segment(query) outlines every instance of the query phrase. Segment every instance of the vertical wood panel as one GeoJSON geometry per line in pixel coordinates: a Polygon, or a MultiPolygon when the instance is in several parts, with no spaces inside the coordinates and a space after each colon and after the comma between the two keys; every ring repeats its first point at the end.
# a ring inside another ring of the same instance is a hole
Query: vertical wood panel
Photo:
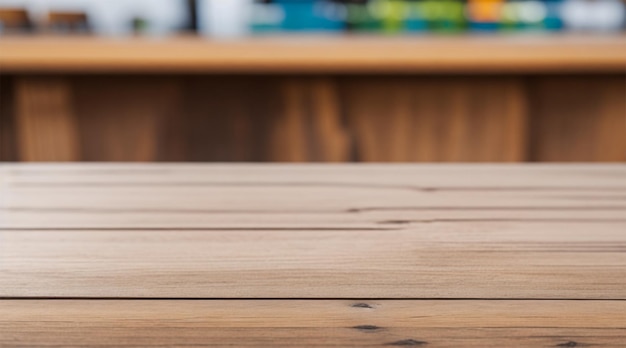
{"type": "Polygon", "coordinates": [[[0,76],[0,161],[13,161],[17,160],[17,152],[15,132],[15,121],[13,97],[13,92],[14,88],[13,83],[14,79],[6,76],[0,76]]]}
{"type": "Polygon", "coordinates": [[[60,77],[21,77],[16,77],[15,101],[17,118],[16,122],[17,140],[19,147],[19,159],[25,161],[74,161],[79,159],[79,150],[77,126],[73,108],[72,88],[68,79],[60,77]]]}
{"type": "Polygon", "coordinates": [[[412,105],[408,89],[402,78],[383,78],[377,77],[372,79],[359,77],[343,79],[342,90],[342,96],[348,124],[354,134],[357,159],[364,161],[382,161],[407,160],[407,152],[409,148],[412,105]]]}
{"type": "Polygon", "coordinates": [[[76,79],[76,110],[80,117],[82,147],[84,151],[84,160],[125,161],[153,161],[159,159],[161,153],[168,153],[170,144],[162,144],[165,125],[172,126],[171,119],[180,115],[180,89],[176,79],[153,77],[82,77],[76,79]]]}
{"type": "Polygon", "coordinates": [[[185,133],[187,153],[186,160],[199,161],[256,161],[267,160],[268,156],[267,140],[270,128],[269,119],[276,113],[279,94],[275,78],[259,76],[249,77],[221,75],[211,76],[185,77],[184,99],[182,108],[184,111],[181,116],[185,125],[185,133]]]}
{"type": "Polygon", "coordinates": [[[486,77],[462,81],[457,92],[462,95],[467,93],[465,101],[457,105],[465,111],[466,131],[459,135],[460,142],[455,145],[466,150],[462,157],[458,157],[454,160],[464,161],[466,157],[472,160],[494,162],[519,162],[527,159],[528,124],[528,113],[525,84],[521,78],[509,77],[486,77]]]}
{"type": "Polygon", "coordinates": [[[270,160],[292,162],[317,161],[336,162],[349,160],[350,150],[349,136],[342,121],[341,107],[335,80],[329,77],[289,77],[278,80],[280,93],[276,112],[268,119],[271,129],[269,149],[270,160]]]}
{"type": "Polygon", "coordinates": [[[356,134],[356,144],[360,160],[367,161],[401,162],[410,161],[521,161],[525,159],[526,123],[526,111],[522,81],[518,78],[474,77],[470,78],[456,77],[425,78],[411,77],[360,77],[346,79],[343,88],[345,106],[350,125],[356,134]]]}
{"type": "Polygon", "coordinates": [[[531,159],[535,161],[626,161],[626,79],[622,76],[586,76],[564,77],[536,77],[531,81],[532,131],[531,159]]]}
{"type": "Polygon", "coordinates": [[[623,76],[540,76],[529,78],[509,76],[341,76],[262,76],[227,75],[183,76],[120,76],[55,76],[2,76],[0,104],[0,159],[42,161],[92,160],[105,161],[351,161],[415,162],[448,161],[626,161],[626,82],[623,76]]]}
{"type": "Polygon", "coordinates": [[[271,160],[282,162],[303,162],[309,159],[310,142],[308,124],[307,125],[309,110],[308,80],[300,78],[285,78],[280,81],[280,107],[274,117],[270,118],[271,128],[269,151],[271,160]]]}
{"type": "Polygon", "coordinates": [[[341,162],[350,160],[351,145],[350,135],[342,116],[341,102],[338,91],[336,80],[328,77],[314,78],[311,82],[311,107],[314,137],[316,141],[315,160],[330,162],[341,162]]]}
{"type": "Polygon", "coordinates": [[[492,102],[499,103],[505,120],[502,130],[498,129],[496,122],[488,123],[487,133],[499,136],[503,144],[499,149],[501,153],[493,160],[512,161],[519,162],[528,161],[529,157],[529,141],[530,137],[529,126],[529,120],[530,114],[528,96],[528,86],[522,78],[511,78],[504,83],[504,86],[492,86],[497,89],[502,88],[502,93],[506,95],[506,98],[497,98],[492,102]]]}

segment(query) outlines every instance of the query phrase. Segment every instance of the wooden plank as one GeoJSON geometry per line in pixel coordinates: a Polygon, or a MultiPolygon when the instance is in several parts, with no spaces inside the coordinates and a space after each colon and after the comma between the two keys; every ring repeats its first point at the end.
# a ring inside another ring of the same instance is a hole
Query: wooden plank
{"type": "Polygon", "coordinates": [[[8,76],[0,75],[0,161],[17,161],[17,148],[15,126],[15,109],[13,101],[14,87],[14,79],[8,76]]]}
{"type": "Polygon", "coordinates": [[[347,131],[342,123],[340,105],[335,80],[328,77],[308,77],[301,76],[278,79],[280,94],[278,105],[278,109],[274,116],[267,119],[270,128],[268,152],[270,161],[289,162],[323,161],[332,162],[345,161],[349,159],[349,142],[347,136],[347,131]]]}
{"type": "Polygon", "coordinates": [[[161,186],[241,185],[264,184],[273,187],[281,183],[285,186],[301,185],[306,186],[324,185],[340,187],[373,188],[431,192],[451,190],[528,190],[553,189],[560,190],[571,189],[577,191],[600,190],[607,194],[626,189],[626,184],[623,179],[626,174],[626,165],[620,164],[410,164],[256,164],[252,163],[212,164],[183,163],[171,164],[105,163],[58,163],[54,164],[26,163],[19,164],[1,163],[0,168],[3,188],[23,186],[41,187],[50,186],[97,186],[101,184],[107,186],[141,187],[146,185],[161,186]]]}
{"type": "Polygon", "coordinates": [[[311,118],[312,125],[313,138],[316,143],[314,151],[314,160],[318,161],[333,162],[344,162],[350,160],[351,143],[349,136],[349,131],[344,123],[340,97],[336,80],[328,77],[318,77],[311,80],[311,101],[310,105],[312,112],[311,118]]]}
{"type": "Polygon", "coordinates": [[[552,35],[551,36],[463,37],[436,38],[414,37],[379,38],[375,37],[272,37],[252,38],[227,42],[211,41],[199,38],[182,37],[165,40],[147,40],[138,38],[116,39],[85,37],[6,37],[0,43],[0,69],[6,72],[30,71],[101,72],[153,72],[157,71],[186,72],[327,72],[347,73],[364,72],[372,73],[411,72],[510,72],[514,73],[541,72],[623,72],[626,50],[623,35],[606,36],[552,35]]]}
{"type": "MultiPolygon", "coordinates": [[[[63,105],[56,108],[47,98],[29,98],[22,107],[40,115],[59,109],[74,116],[56,118],[79,127],[74,140],[48,132],[43,136],[29,138],[30,143],[52,143],[55,147],[41,145],[41,151],[47,152],[68,142],[78,146],[79,159],[110,161],[345,161],[356,160],[392,162],[477,161],[486,162],[553,161],[626,161],[625,113],[626,107],[624,76],[593,76],[581,74],[576,76],[545,76],[526,79],[513,76],[411,76],[291,76],[287,77],[227,75],[197,76],[63,76],[64,83],[55,87],[60,91],[43,93],[69,96],[56,100],[63,105]]],[[[10,123],[2,128],[4,159],[11,159],[16,129],[10,123]]],[[[2,113],[10,116],[13,103],[2,102],[2,113]]]]}
{"type": "Polygon", "coordinates": [[[624,204],[626,167],[622,165],[499,165],[481,166],[459,165],[150,165],[4,165],[0,166],[0,236],[3,248],[0,257],[0,296],[260,297],[509,298],[541,298],[626,299],[626,208],[624,204]]]}
{"type": "MultiPolygon", "coordinates": [[[[182,139],[182,156],[169,159],[177,161],[218,161],[222,162],[239,161],[256,161],[267,160],[267,142],[270,119],[277,113],[273,107],[278,95],[277,84],[274,78],[264,77],[248,77],[225,75],[209,78],[200,76],[184,77],[184,91],[183,100],[178,118],[183,125],[182,139]]],[[[165,146],[177,145],[173,143],[165,146]]]]}
{"type": "Polygon", "coordinates": [[[357,160],[367,162],[376,162],[409,161],[408,157],[412,152],[422,153],[423,149],[413,149],[410,142],[411,136],[412,113],[411,106],[411,86],[406,79],[394,77],[378,77],[373,80],[366,81],[362,78],[351,78],[343,81],[344,108],[346,115],[346,119],[353,134],[355,150],[357,160]]]}
{"type": "Polygon", "coordinates": [[[93,207],[67,204],[57,207],[51,206],[5,205],[0,210],[0,214],[4,219],[0,228],[5,229],[142,229],[148,228],[187,229],[197,229],[210,228],[243,230],[248,229],[371,229],[392,229],[400,224],[441,223],[452,224],[473,223],[486,223],[507,224],[515,222],[540,223],[556,223],[570,220],[582,223],[617,221],[624,220],[626,206],[615,206],[587,207],[583,205],[572,206],[510,207],[481,207],[453,206],[431,207],[398,207],[394,208],[374,207],[345,211],[294,209],[264,209],[255,210],[230,208],[216,209],[181,208],[169,207],[141,208],[124,206],[118,207],[93,207]]]}
{"type": "Polygon", "coordinates": [[[90,347],[138,345],[217,347],[217,346],[312,347],[426,346],[431,347],[584,347],[588,346],[621,347],[626,339],[626,301],[400,301],[378,300],[357,301],[339,300],[274,300],[226,301],[144,300],[140,301],[114,300],[55,300],[51,301],[31,300],[0,300],[0,346],[5,347],[46,346],[73,346],[90,347]]]}
{"type": "MultiPolygon", "coordinates": [[[[44,204],[35,204],[16,202],[12,199],[5,200],[0,208],[0,212],[4,219],[0,225],[4,229],[77,228],[111,228],[126,229],[159,228],[182,229],[189,228],[260,229],[305,229],[309,228],[322,229],[348,229],[392,228],[394,224],[439,223],[455,224],[476,222],[481,223],[512,223],[516,222],[539,223],[556,223],[570,220],[583,223],[614,221],[623,221],[626,211],[626,206],[613,204],[594,205],[576,204],[569,205],[515,206],[478,206],[442,204],[437,206],[368,206],[345,209],[332,207],[316,208],[299,205],[295,206],[239,207],[235,203],[227,206],[194,207],[189,204],[182,206],[153,204],[145,207],[120,200],[105,206],[83,201],[73,202],[60,201],[56,206],[49,197],[44,204]]],[[[168,197],[162,196],[154,199],[165,201],[168,197]]],[[[140,195],[144,193],[135,191],[126,195],[134,194],[140,195]]]]}
{"type": "Polygon", "coordinates": [[[573,161],[622,162],[626,161],[626,76],[557,77],[546,78],[540,77],[532,79],[529,89],[533,91],[530,100],[533,115],[530,126],[531,132],[531,149],[530,159],[536,161],[573,161]]]}
{"type": "Polygon", "coordinates": [[[512,189],[508,191],[499,189],[480,193],[480,189],[431,193],[406,191],[390,188],[363,188],[358,186],[314,185],[274,185],[264,189],[262,184],[219,184],[215,186],[195,185],[183,186],[149,185],[130,187],[123,183],[119,186],[30,187],[1,189],[3,198],[0,202],[0,212],[5,216],[0,222],[0,228],[199,228],[216,227],[229,228],[371,228],[390,227],[388,222],[445,222],[452,223],[473,222],[564,222],[571,221],[588,222],[617,221],[626,218],[625,191],[609,192],[605,190],[564,190],[556,188],[539,190],[512,189]],[[472,199],[478,194],[480,199],[472,199]]]}
{"type": "Polygon", "coordinates": [[[19,159],[23,161],[73,161],[78,160],[80,154],[77,125],[72,103],[72,89],[68,80],[58,77],[16,77],[15,88],[16,125],[19,159]]]}
{"type": "Polygon", "coordinates": [[[276,116],[272,119],[271,128],[269,148],[270,160],[286,162],[304,162],[308,159],[310,147],[307,135],[308,101],[308,86],[306,82],[301,79],[287,78],[279,82],[280,94],[280,109],[276,116]]]}
{"type": "Polygon", "coordinates": [[[452,222],[521,221],[534,222],[595,221],[616,220],[625,218],[626,167],[619,165],[590,166],[579,165],[495,166],[369,165],[365,166],[351,165],[208,165],[154,165],[148,166],[83,164],[46,166],[0,166],[0,210],[6,217],[0,221],[1,228],[153,228],[157,227],[290,228],[378,228],[390,221],[452,222]]]}
{"type": "Polygon", "coordinates": [[[4,228],[80,227],[101,228],[175,227],[200,228],[210,226],[233,228],[264,227],[377,227],[386,221],[399,221],[514,220],[547,221],[619,219],[624,217],[624,167],[617,165],[598,166],[548,165],[527,167],[513,166],[410,166],[346,165],[329,167],[321,165],[298,166],[222,165],[151,165],[149,170],[140,166],[84,164],[80,166],[2,166],[0,172],[2,197],[0,210],[6,213],[0,224],[4,228]]]}
{"type": "Polygon", "coordinates": [[[0,234],[3,242],[0,297],[95,297],[263,298],[527,298],[626,299],[626,237],[623,233],[626,223],[622,220],[617,222],[526,223],[522,221],[487,222],[390,224],[368,229],[318,226],[299,228],[203,228],[188,230],[176,228],[128,230],[88,229],[3,230],[0,234]]]}
{"type": "Polygon", "coordinates": [[[368,162],[422,162],[426,161],[487,162],[517,162],[526,160],[526,129],[527,111],[521,79],[509,77],[454,77],[422,78],[400,77],[371,77],[367,78],[344,78],[343,83],[345,109],[349,127],[354,133],[357,159],[368,162]]]}
{"type": "MultiPolygon", "coordinates": [[[[127,78],[122,82],[109,76],[74,78],[75,92],[75,109],[81,129],[80,134],[84,160],[115,161],[154,161],[159,159],[159,154],[172,151],[167,147],[171,144],[164,144],[165,137],[170,131],[167,127],[172,125],[171,120],[179,116],[181,103],[180,86],[176,78],[158,77],[127,78]]],[[[53,133],[49,136],[59,136],[53,133]]]]}
{"type": "Polygon", "coordinates": [[[0,346],[109,346],[132,345],[205,346],[341,346],[528,347],[621,346],[626,338],[626,211],[624,202],[626,165],[496,165],[482,166],[460,165],[305,165],[20,165],[2,164],[0,172],[0,346]]]}

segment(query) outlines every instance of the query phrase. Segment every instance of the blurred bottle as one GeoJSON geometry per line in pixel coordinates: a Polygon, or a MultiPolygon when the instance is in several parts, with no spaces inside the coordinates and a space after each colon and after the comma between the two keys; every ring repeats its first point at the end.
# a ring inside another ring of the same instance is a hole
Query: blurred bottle
{"type": "Polygon", "coordinates": [[[352,31],[368,31],[368,32],[381,30],[382,24],[380,20],[375,17],[372,11],[374,9],[364,0],[347,1],[346,8],[347,11],[346,16],[347,28],[352,31]]]}
{"type": "Polygon", "coordinates": [[[515,0],[513,1],[508,1],[502,5],[501,14],[501,29],[505,31],[516,31],[523,30],[524,26],[522,21],[519,15],[520,9],[521,0],[515,0]]]}
{"type": "Polygon", "coordinates": [[[562,17],[566,27],[573,30],[579,30],[603,32],[618,31],[624,27],[625,11],[624,3],[619,0],[599,0],[595,1],[575,0],[566,0],[561,11],[562,17]]]}
{"type": "Polygon", "coordinates": [[[469,0],[467,6],[466,13],[470,29],[477,31],[495,31],[499,29],[502,21],[503,10],[505,9],[503,0],[469,0]]]}
{"type": "Polygon", "coordinates": [[[559,31],[564,29],[564,24],[561,13],[561,9],[563,5],[563,0],[549,0],[545,2],[547,11],[546,15],[545,24],[545,29],[549,31],[559,31]]]}
{"type": "Polygon", "coordinates": [[[182,28],[191,33],[197,33],[199,28],[198,23],[198,0],[185,0],[185,6],[187,17],[186,25],[182,28]]]}
{"type": "Polygon", "coordinates": [[[140,16],[135,16],[137,17],[132,18],[131,22],[132,30],[134,34],[139,36],[141,35],[145,35],[149,30],[150,24],[148,20],[140,16]]]}
{"type": "Polygon", "coordinates": [[[328,1],[302,0],[277,0],[273,2],[281,8],[284,15],[280,25],[282,30],[289,31],[336,31],[345,29],[345,10],[343,5],[328,1]]]}
{"type": "Polygon", "coordinates": [[[407,9],[405,21],[405,29],[409,32],[423,32],[428,30],[428,24],[426,19],[425,12],[422,5],[422,1],[408,1],[407,5],[407,9]]]}
{"type": "Polygon", "coordinates": [[[198,25],[201,33],[207,36],[218,39],[230,39],[244,37],[249,33],[249,25],[251,16],[252,0],[199,0],[198,5],[198,25]]]}
{"type": "Polygon", "coordinates": [[[517,0],[502,2],[498,2],[490,0],[477,0],[469,3],[467,14],[473,29],[481,30],[494,31],[498,30],[510,32],[537,32],[549,30],[560,30],[562,27],[562,22],[560,18],[560,5],[561,1],[557,0],[542,1],[536,0],[517,0]]]}
{"type": "Polygon", "coordinates": [[[264,32],[275,32],[280,30],[285,17],[285,13],[281,6],[271,3],[260,3],[258,2],[253,5],[250,21],[250,27],[253,32],[261,33],[264,32]]]}
{"type": "Polygon", "coordinates": [[[518,11],[518,17],[522,25],[522,29],[536,31],[545,29],[545,22],[547,18],[548,14],[548,9],[545,2],[536,0],[525,0],[519,2],[518,11]]]}
{"type": "Polygon", "coordinates": [[[403,0],[372,0],[369,5],[369,8],[374,18],[381,22],[381,30],[386,33],[397,33],[405,30],[405,21],[408,16],[409,8],[407,1],[403,0]]]}
{"type": "Polygon", "coordinates": [[[427,24],[429,30],[440,33],[456,33],[465,30],[466,24],[464,9],[464,3],[459,0],[425,0],[415,4],[420,7],[427,24]]]}

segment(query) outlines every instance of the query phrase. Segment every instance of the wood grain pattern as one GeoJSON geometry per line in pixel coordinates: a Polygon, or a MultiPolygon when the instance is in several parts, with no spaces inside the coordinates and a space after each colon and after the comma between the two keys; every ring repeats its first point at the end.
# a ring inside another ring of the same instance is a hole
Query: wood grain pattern
{"type": "Polygon", "coordinates": [[[294,75],[290,76],[252,75],[173,75],[151,76],[125,75],[90,76],[48,75],[44,79],[58,82],[39,86],[37,97],[15,83],[28,76],[3,76],[1,160],[29,159],[15,154],[38,149],[38,160],[52,161],[64,158],[92,161],[218,161],[344,162],[349,161],[407,162],[626,161],[626,149],[626,92],[623,73],[610,75],[538,76],[524,77],[512,75],[486,76],[475,74],[471,76],[382,76],[294,75]],[[13,114],[21,109],[25,122],[40,126],[27,128],[28,138],[19,122],[12,124],[13,114]]]}
{"type": "Polygon", "coordinates": [[[75,113],[73,109],[72,90],[67,79],[56,77],[18,77],[16,81],[15,93],[16,103],[16,130],[20,161],[74,161],[79,158],[78,135],[75,113]]]}
{"type": "Polygon", "coordinates": [[[624,217],[626,190],[623,179],[626,171],[621,165],[589,166],[571,165],[511,166],[449,165],[444,169],[431,165],[410,166],[406,165],[337,165],[283,165],[269,166],[244,164],[230,165],[151,165],[149,171],[140,166],[84,164],[80,166],[5,166],[3,171],[3,200],[0,206],[8,215],[0,223],[4,228],[128,228],[151,227],[186,228],[221,227],[227,228],[272,227],[379,227],[381,222],[413,220],[426,222],[444,220],[528,219],[566,222],[570,219],[619,219],[624,217]]]}
{"type": "Polygon", "coordinates": [[[344,106],[349,126],[353,131],[358,159],[367,162],[431,162],[448,161],[517,162],[526,160],[526,132],[527,110],[521,78],[501,77],[453,77],[424,78],[390,77],[363,77],[344,80],[344,106]]]}
{"type": "Polygon", "coordinates": [[[14,90],[13,85],[13,78],[2,75],[0,75],[0,161],[13,161],[17,160],[17,147],[15,129],[15,108],[13,102],[14,98],[13,94],[14,90]]]}
{"type": "Polygon", "coordinates": [[[585,347],[590,346],[621,347],[626,337],[626,302],[604,301],[399,301],[377,300],[358,301],[338,300],[306,300],[192,301],[144,300],[140,301],[100,300],[5,300],[0,302],[0,343],[1,347],[55,346],[107,347],[112,346],[172,346],[215,347],[219,346],[302,347],[336,346],[347,347],[395,347],[410,346],[445,347],[585,347]]]}
{"type": "Polygon", "coordinates": [[[2,258],[10,267],[0,270],[1,296],[205,297],[332,298],[533,298],[626,299],[626,234],[624,166],[593,166],[357,166],[239,165],[233,166],[169,165],[153,166],[66,166],[4,166],[0,226],[5,249],[2,258]]]}
{"type": "Polygon", "coordinates": [[[138,346],[383,347],[425,346],[432,347],[580,347],[594,346],[621,347],[626,338],[626,165],[221,165],[37,164],[21,165],[1,164],[0,173],[0,347],[49,346],[138,346]]]}
{"type": "Polygon", "coordinates": [[[171,151],[166,147],[170,144],[161,144],[166,140],[165,135],[170,131],[167,127],[172,125],[171,120],[177,118],[182,113],[179,109],[181,102],[179,83],[176,79],[155,77],[128,78],[121,84],[113,77],[95,77],[73,79],[76,102],[75,110],[77,114],[83,116],[79,118],[82,154],[82,160],[121,161],[154,161],[159,159],[159,155],[171,151]]]}
{"type": "Polygon", "coordinates": [[[280,90],[282,109],[273,120],[272,125],[272,130],[270,136],[270,149],[269,153],[273,155],[273,161],[294,162],[305,162],[308,158],[309,141],[307,136],[308,100],[308,86],[305,81],[291,78],[286,78],[280,82],[280,90]]]}
{"type": "Polygon", "coordinates": [[[182,126],[183,131],[178,142],[163,142],[164,147],[181,144],[181,155],[163,158],[170,161],[260,161],[267,158],[267,141],[271,119],[268,115],[277,115],[276,106],[279,94],[274,79],[268,78],[249,78],[228,75],[209,78],[198,76],[184,78],[181,104],[176,119],[182,126]]]}
{"type": "Polygon", "coordinates": [[[101,185],[119,186],[128,189],[144,186],[220,186],[247,186],[254,184],[271,188],[280,185],[287,187],[297,185],[305,186],[324,185],[352,188],[388,188],[395,191],[423,192],[452,191],[492,191],[502,190],[517,191],[568,190],[580,192],[596,190],[608,195],[619,192],[626,188],[623,177],[626,173],[626,166],[619,164],[421,164],[258,164],[245,163],[225,164],[198,164],[192,163],[162,164],[71,163],[43,164],[36,163],[20,164],[1,163],[0,170],[3,180],[3,188],[33,187],[42,188],[56,186],[70,188],[90,185],[95,188],[101,185]]]}
{"type": "Polygon", "coordinates": [[[3,247],[0,297],[95,297],[204,298],[479,298],[626,299],[626,237],[623,232],[626,221],[616,222],[572,223],[477,222],[412,224],[408,226],[371,229],[351,229],[315,225],[302,228],[249,228],[221,229],[201,228],[191,231],[180,228],[105,231],[94,229],[28,231],[2,230],[3,247]]]}
{"type": "Polygon", "coordinates": [[[313,162],[317,161],[332,162],[340,162],[349,160],[350,150],[351,145],[342,119],[341,104],[339,100],[337,81],[329,77],[310,77],[300,76],[278,79],[280,94],[279,102],[280,107],[277,113],[268,119],[270,127],[269,148],[269,161],[288,162],[313,162]]]}
{"type": "Polygon", "coordinates": [[[112,71],[139,72],[167,71],[172,72],[331,72],[345,73],[364,72],[370,73],[411,72],[457,72],[470,70],[476,72],[623,72],[626,51],[623,36],[579,36],[555,35],[551,36],[463,37],[436,38],[416,37],[379,38],[373,37],[268,37],[226,42],[215,42],[197,38],[181,38],[162,40],[128,39],[124,40],[98,39],[91,37],[56,38],[44,37],[28,37],[4,38],[0,44],[0,68],[4,71],[23,71],[108,72],[112,71]]]}
{"type": "Polygon", "coordinates": [[[558,77],[548,79],[538,78],[532,83],[535,87],[530,99],[534,113],[531,119],[532,138],[531,142],[530,159],[537,161],[607,161],[626,162],[626,76],[621,76],[589,76],[584,78],[558,77]]]}
{"type": "Polygon", "coordinates": [[[326,77],[318,77],[311,80],[311,88],[312,102],[311,104],[313,125],[312,130],[314,134],[312,139],[316,139],[318,143],[315,153],[315,157],[319,160],[327,162],[345,162],[351,160],[351,148],[350,135],[343,118],[342,102],[340,97],[336,80],[326,77]]]}

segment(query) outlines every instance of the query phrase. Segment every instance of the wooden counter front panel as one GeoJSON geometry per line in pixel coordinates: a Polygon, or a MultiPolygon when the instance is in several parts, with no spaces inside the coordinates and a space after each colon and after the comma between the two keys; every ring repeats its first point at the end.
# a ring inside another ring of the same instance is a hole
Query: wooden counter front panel
{"type": "Polygon", "coordinates": [[[536,76],[257,76],[229,75],[192,76],[48,76],[3,78],[3,103],[0,124],[3,134],[1,160],[48,161],[84,160],[91,161],[219,161],[342,162],[346,161],[389,162],[459,161],[470,162],[577,161],[626,161],[626,85],[624,75],[536,76]]]}

